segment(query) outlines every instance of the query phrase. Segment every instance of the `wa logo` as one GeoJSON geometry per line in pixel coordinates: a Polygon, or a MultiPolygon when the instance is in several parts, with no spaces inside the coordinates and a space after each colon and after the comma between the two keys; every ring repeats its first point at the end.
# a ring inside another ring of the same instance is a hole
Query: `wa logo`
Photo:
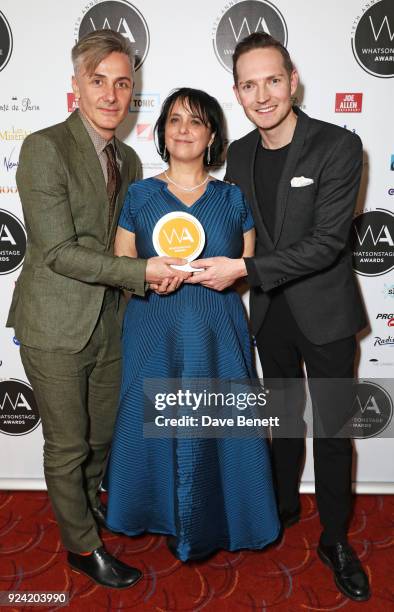
{"type": "Polygon", "coordinates": [[[375,27],[374,19],[369,15],[369,19],[373,35],[373,39],[377,42],[380,38],[382,34],[382,37],[388,36],[389,41],[392,42],[394,37],[394,30],[392,32],[387,13],[383,19],[379,28],[377,23],[375,27]]]}
{"type": "Polygon", "coordinates": [[[353,266],[355,271],[359,274],[367,276],[376,276],[388,273],[394,268],[394,217],[391,212],[381,209],[364,213],[359,215],[354,219],[351,234],[351,246],[353,253],[353,266]]]}
{"type": "Polygon", "coordinates": [[[354,402],[353,407],[355,407],[357,411],[361,413],[362,415],[368,411],[373,412],[377,415],[381,415],[381,411],[379,407],[376,399],[374,395],[370,394],[365,401],[365,397],[361,397],[357,394],[354,402]]]}
{"type": "Polygon", "coordinates": [[[4,14],[0,10],[0,71],[4,69],[9,61],[12,53],[13,47],[13,39],[11,29],[9,24],[4,14]]]}
{"type": "Polygon", "coordinates": [[[11,398],[9,394],[6,392],[3,398],[2,397],[3,402],[0,406],[1,411],[7,410],[11,410],[15,411],[21,409],[27,411],[33,411],[25,396],[22,392],[18,392],[15,398],[11,398]]]}
{"type": "Polygon", "coordinates": [[[0,381],[0,432],[9,435],[18,436],[28,434],[38,427],[40,423],[40,419],[36,402],[31,386],[27,383],[23,381],[14,379],[0,381]]]}
{"type": "Polygon", "coordinates": [[[204,246],[205,240],[205,235],[204,230],[198,219],[188,213],[178,212],[173,212],[165,215],[159,220],[155,226],[152,237],[154,246],[156,251],[159,255],[174,257],[181,257],[191,261],[196,258],[201,252],[204,246]]]}
{"type": "Polygon", "coordinates": [[[379,243],[385,243],[391,247],[393,247],[394,245],[389,229],[387,225],[382,225],[378,234],[375,237],[373,228],[369,224],[363,236],[360,236],[358,229],[356,227],[355,229],[358,239],[360,246],[364,246],[363,245],[365,241],[371,242],[375,247],[379,243]]]}
{"type": "Polygon", "coordinates": [[[11,233],[7,225],[4,224],[0,226],[0,242],[8,242],[15,247],[16,243],[16,242],[11,233]]]}
{"type": "Polygon", "coordinates": [[[148,27],[145,19],[138,9],[128,2],[124,0],[108,1],[96,2],[93,6],[88,5],[87,9],[83,17],[78,20],[75,30],[75,38],[77,40],[91,32],[102,29],[111,29],[121,34],[131,43],[136,59],[135,70],[141,67],[147,55],[149,48],[150,39],[148,27]]]}
{"type": "Polygon", "coordinates": [[[246,0],[237,3],[230,7],[226,6],[221,16],[216,21],[213,34],[213,43],[215,52],[219,61],[226,70],[232,72],[232,57],[236,44],[241,40],[252,33],[257,32],[264,32],[271,35],[286,46],[288,36],[286,23],[279,9],[270,2],[266,0],[246,0]]]}
{"type": "Polygon", "coordinates": [[[174,227],[168,235],[167,229],[163,229],[163,233],[169,245],[180,244],[186,242],[193,243],[194,239],[189,231],[187,227],[183,227],[179,233],[174,227]]]}
{"type": "Polygon", "coordinates": [[[393,415],[393,403],[389,388],[392,392],[392,382],[384,379],[379,379],[379,385],[373,381],[359,381],[356,386],[356,393],[353,408],[352,417],[341,434],[356,438],[366,438],[375,437],[383,433],[391,423],[393,415]]]}
{"type": "Polygon", "coordinates": [[[382,78],[390,78],[394,76],[394,53],[393,49],[394,33],[394,5],[392,0],[380,0],[374,3],[369,2],[363,10],[362,16],[356,19],[353,29],[351,43],[354,56],[356,60],[363,70],[374,76],[382,78]]]}
{"type": "Polygon", "coordinates": [[[8,211],[0,209],[0,274],[7,274],[16,270],[22,265],[26,250],[26,234],[25,229],[21,221],[14,215],[8,211]]]}

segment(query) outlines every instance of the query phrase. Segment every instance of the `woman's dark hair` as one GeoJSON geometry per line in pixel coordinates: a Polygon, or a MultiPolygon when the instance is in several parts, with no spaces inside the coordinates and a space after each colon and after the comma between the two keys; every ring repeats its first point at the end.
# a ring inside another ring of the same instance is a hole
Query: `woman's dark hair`
{"type": "Polygon", "coordinates": [[[215,136],[210,148],[210,164],[207,163],[207,151],[204,155],[204,166],[211,166],[218,165],[221,163],[225,145],[225,123],[223,111],[216,99],[205,92],[201,90],[184,87],[175,90],[166,98],[162,106],[160,115],[155,125],[156,146],[157,150],[163,161],[168,162],[170,156],[165,147],[165,127],[168,116],[173,106],[176,101],[181,101],[183,105],[202,121],[204,125],[209,126],[215,136]]]}

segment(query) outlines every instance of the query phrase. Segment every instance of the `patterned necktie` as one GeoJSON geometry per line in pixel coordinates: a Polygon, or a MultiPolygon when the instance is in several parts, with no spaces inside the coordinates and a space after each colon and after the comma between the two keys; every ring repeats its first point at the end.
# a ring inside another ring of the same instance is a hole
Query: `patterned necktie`
{"type": "Polygon", "coordinates": [[[109,202],[109,210],[108,227],[110,230],[114,214],[116,201],[121,185],[121,178],[118,166],[116,160],[115,151],[112,144],[108,144],[104,150],[107,157],[107,170],[108,176],[107,187],[107,191],[109,202]]]}

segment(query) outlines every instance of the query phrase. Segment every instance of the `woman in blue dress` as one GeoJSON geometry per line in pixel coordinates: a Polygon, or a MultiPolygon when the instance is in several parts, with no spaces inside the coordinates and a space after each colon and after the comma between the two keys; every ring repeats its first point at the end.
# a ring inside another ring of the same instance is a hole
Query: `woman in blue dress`
{"type": "MultiPolygon", "coordinates": [[[[218,549],[233,551],[241,548],[260,549],[276,539],[280,528],[272,482],[268,446],[265,438],[259,436],[244,438],[230,436],[222,438],[144,437],[144,379],[250,379],[254,377],[250,338],[241,299],[234,288],[219,293],[201,285],[183,284],[169,293],[181,281],[174,279],[170,287],[165,281],[145,298],[133,296],[126,310],[123,333],[123,374],[119,410],[107,474],[108,501],[107,524],[111,530],[131,535],[148,532],[168,535],[172,552],[182,561],[204,557],[218,549]]],[[[201,257],[225,256],[233,258],[252,255],[254,247],[253,219],[247,204],[239,188],[215,179],[207,173],[207,167],[220,161],[224,146],[224,119],[219,103],[206,92],[183,87],[171,94],[164,103],[156,127],[159,152],[169,168],[162,174],[130,185],[121,215],[115,246],[115,254],[146,258],[156,255],[152,240],[153,228],[163,216],[173,211],[186,212],[198,219],[205,231],[206,241],[201,257]]]]}

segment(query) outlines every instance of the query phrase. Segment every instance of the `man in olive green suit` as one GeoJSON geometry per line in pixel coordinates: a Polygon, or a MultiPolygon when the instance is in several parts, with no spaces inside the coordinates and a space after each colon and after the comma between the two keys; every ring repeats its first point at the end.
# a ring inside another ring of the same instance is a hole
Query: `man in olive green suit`
{"type": "Polygon", "coordinates": [[[44,434],[44,469],[48,490],[71,566],[104,586],[123,588],[134,585],[142,573],[112,557],[102,546],[98,528],[105,520],[105,509],[99,501],[98,492],[111,439],[117,406],[120,380],[120,341],[119,288],[143,296],[148,283],[165,293],[174,290],[186,275],[170,267],[170,263],[183,263],[182,259],[158,258],[147,260],[113,256],[113,243],[121,206],[129,183],[141,178],[140,163],[134,151],[114,137],[115,129],[128,113],[133,85],[133,59],[130,45],[121,35],[109,30],[101,30],[82,38],[72,51],[74,67],[73,88],[80,107],[66,121],[33,134],[26,139],[21,150],[17,179],[26,225],[28,239],[25,261],[15,289],[7,325],[14,327],[21,344],[21,358],[38,403],[44,434]]]}

